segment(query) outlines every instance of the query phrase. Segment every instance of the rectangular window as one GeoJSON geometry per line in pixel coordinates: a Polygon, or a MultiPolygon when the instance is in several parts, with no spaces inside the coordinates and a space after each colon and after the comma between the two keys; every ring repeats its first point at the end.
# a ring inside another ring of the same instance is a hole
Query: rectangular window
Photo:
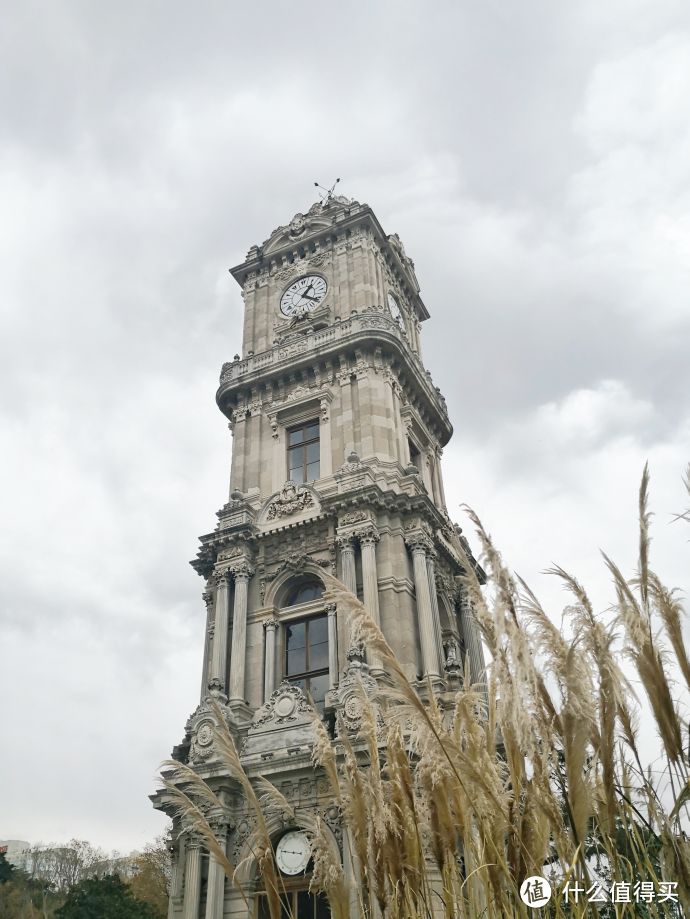
{"type": "Polygon", "coordinates": [[[284,672],[291,683],[300,687],[306,695],[312,699],[316,709],[323,713],[325,697],[329,684],[328,659],[328,627],[327,616],[323,615],[285,624],[285,663],[284,672]]]}
{"type": "MultiPolygon", "coordinates": [[[[318,893],[311,893],[307,890],[288,890],[280,894],[281,908],[281,919],[330,919],[331,913],[328,901],[324,894],[318,893]]],[[[262,891],[257,894],[257,919],[271,919],[266,894],[262,891]]],[[[284,886],[289,885],[288,881],[281,877],[281,882],[284,886]]]]}
{"type": "Polygon", "coordinates": [[[287,430],[287,440],[288,476],[289,480],[300,484],[316,480],[320,474],[320,433],[318,420],[312,420],[287,430]]]}

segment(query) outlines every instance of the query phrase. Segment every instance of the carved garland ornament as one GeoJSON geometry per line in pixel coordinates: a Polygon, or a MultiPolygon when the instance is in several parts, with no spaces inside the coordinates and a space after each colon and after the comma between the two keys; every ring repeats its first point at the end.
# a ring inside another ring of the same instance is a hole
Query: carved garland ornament
{"type": "Polygon", "coordinates": [[[279,495],[269,504],[266,520],[272,520],[292,515],[312,506],[314,502],[313,496],[309,490],[303,486],[298,486],[291,482],[286,482],[280,491],[279,495]]]}

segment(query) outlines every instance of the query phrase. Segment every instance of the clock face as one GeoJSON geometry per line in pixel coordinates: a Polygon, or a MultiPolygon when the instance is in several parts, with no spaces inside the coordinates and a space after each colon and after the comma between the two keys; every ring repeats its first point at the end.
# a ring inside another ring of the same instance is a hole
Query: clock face
{"type": "Polygon", "coordinates": [[[290,831],[281,838],[276,847],[276,861],[279,868],[285,875],[296,875],[301,873],[306,869],[311,857],[311,846],[308,838],[303,831],[290,831]]]}
{"type": "Polygon", "coordinates": [[[299,279],[289,286],[281,297],[280,306],[281,312],[286,316],[303,316],[317,308],[324,301],[327,291],[327,283],[323,277],[316,275],[309,275],[299,279]]]}
{"type": "Polygon", "coordinates": [[[404,329],[404,322],[401,310],[395,297],[389,292],[388,294],[387,301],[389,310],[393,318],[401,329],[404,329]]]}

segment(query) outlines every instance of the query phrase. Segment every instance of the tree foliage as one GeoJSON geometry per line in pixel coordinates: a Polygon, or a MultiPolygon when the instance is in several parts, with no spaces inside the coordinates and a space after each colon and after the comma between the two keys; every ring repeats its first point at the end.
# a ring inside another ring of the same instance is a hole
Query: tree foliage
{"type": "Polygon", "coordinates": [[[137,898],[129,885],[124,882],[116,875],[107,875],[99,878],[88,878],[75,885],[70,891],[64,904],[55,913],[56,919],[119,919],[159,919],[159,914],[152,905],[137,898]]]}

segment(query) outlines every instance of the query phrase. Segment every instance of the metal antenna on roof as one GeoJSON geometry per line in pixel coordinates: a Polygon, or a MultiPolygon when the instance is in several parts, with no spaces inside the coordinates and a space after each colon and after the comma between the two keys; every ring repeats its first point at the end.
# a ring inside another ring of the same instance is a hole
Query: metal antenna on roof
{"type": "Polygon", "coordinates": [[[340,178],[337,178],[330,188],[326,188],[318,183],[319,182],[314,182],[314,186],[322,190],[319,193],[320,197],[323,204],[327,204],[333,196],[334,191],[336,186],[341,180],[340,178]]]}

